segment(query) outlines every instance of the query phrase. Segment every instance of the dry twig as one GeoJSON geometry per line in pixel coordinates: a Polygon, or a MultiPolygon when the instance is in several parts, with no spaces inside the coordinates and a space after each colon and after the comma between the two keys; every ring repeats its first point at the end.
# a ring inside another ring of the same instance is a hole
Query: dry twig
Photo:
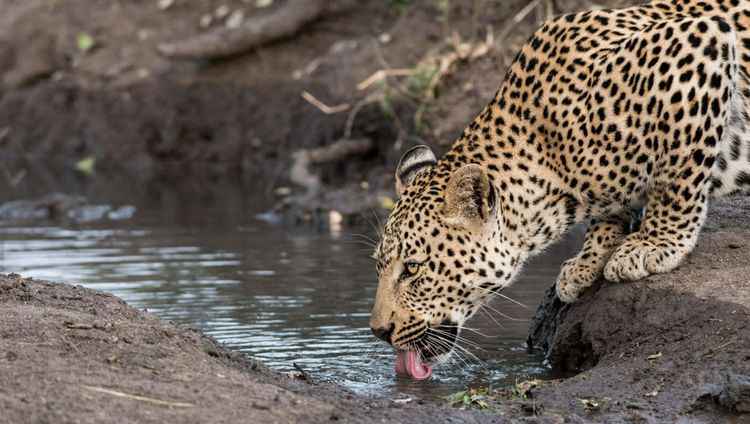
{"type": "Polygon", "coordinates": [[[194,404],[177,402],[171,402],[142,396],[134,395],[122,392],[99,387],[91,386],[80,384],[79,387],[88,390],[106,394],[113,396],[120,397],[161,405],[173,407],[184,408],[194,407],[194,404]]]}
{"type": "Polygon", "coordinates": [[[709,349],[703,356],[709,356],[715,353],[721,349],[734,343],[734,340],[727,342],[717,346],[709,349]]]}
{"type": "Polygon", "coordinates": [[[418,72],[417,69],[408,68],[406,69],[382,69],[377,71],[361,82],[357,86],[357,90],[362,91],[374,84],[381,81],[390,76],[408,76],[416,74],[418,72]]]}
{"type": "Polygon", "coordinates": [[[333,114],[339,113],[350,109],[351,105],[348,103],[344,103],[339,105],[333,106],[329,106],[325,104],[319,100],[310,93],[306,91],[302,91],[301,95],[304,99],[317,108],[322,112],[328,115],[333,114]]]}

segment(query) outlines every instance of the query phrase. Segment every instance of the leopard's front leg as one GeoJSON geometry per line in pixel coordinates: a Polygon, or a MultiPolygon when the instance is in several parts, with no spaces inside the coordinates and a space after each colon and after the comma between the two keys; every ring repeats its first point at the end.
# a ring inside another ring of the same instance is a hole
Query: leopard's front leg
{"type": "MultiPolygon", "coordinates": [[[[706,216],[708,197],[708,185],[695,185],[690,181],[674,183],[651,194],[646,215],[639,231],[627,236],[615,250],[605,267],[604,275],[607,280],[616,282],[637,280],[653,274],[668,272],[678,267],[693,249],[706,216]]],[[[694,181],[703,181],[707,178],[708,170],[702,170],[694,181]]]]}
{"type": "Polygon", "coordinates": [[[557,295],[562,301],[570,303],[575,301],[585,289],[589,287],[601,277],[605,266],[614,250],[623,240],[629,229],[631,218],[630,214],[623,214],[618,216],[592,220],[587,228],[582,249],[576,256],[566,261],[561,268],[556,284],[557,295]]]}

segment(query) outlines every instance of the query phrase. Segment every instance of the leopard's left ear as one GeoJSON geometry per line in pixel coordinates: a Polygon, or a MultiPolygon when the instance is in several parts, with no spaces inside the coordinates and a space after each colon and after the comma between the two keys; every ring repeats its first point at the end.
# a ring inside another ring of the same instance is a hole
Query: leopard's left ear
{"type": "Polygon", "coordinates": [[[445,193],[445,204],[443,210],[446,220],[454,225],[461,226],[469,226],[487,223],[496,205],[495,193],[486,172],[480,165],[471,164],[463,166],[454,172],[449,181],[445,193]]]}
{"type": "Polygon", "coordinates": [[[429,147],[422,145],[414,147],[405,153],[397,166],[396,175],[396,194],[400,197],[420,172],[436,164],[436,157],[429,147]]]}

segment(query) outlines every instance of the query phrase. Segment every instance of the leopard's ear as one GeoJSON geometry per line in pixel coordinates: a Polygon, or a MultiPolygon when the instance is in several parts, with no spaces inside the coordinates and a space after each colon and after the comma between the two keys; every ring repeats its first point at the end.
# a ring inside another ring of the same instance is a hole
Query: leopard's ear
{"type": "Polygon", "coordinates": [[[429,147],[422,145],[414,147],[405,153],[398,165],[396,171],[396,194],[400,197],[413,181],[420,172],[436,164],[436,157],[429,147]]]}
{"type": "Polygon", "coordinates": [[[480,225],[489,221],[491,215],[494,211],[496,203],[494,190],[484,169],[479,164],[469,164],[457,169],[450,178],[446,188],[443,212],[445,218],[448,222],[457,226],[467,226],[480,225]]]}

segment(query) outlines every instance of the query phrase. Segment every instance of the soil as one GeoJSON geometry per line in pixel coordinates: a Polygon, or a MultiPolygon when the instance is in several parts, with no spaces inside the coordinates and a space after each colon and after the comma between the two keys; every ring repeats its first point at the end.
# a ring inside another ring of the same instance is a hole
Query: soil
{"type": "MultiPolygon", "coordinates": [[[[525,0],[454,2],[427,0],[388,1],[330,0],[333,10],[289,37],[228,59],[208,61],[166,59],[157,52],[161,43],[178,41],[228,25],[227,18],[216,18],[219,7],[244,14],[246,20],[265,16],[284,6],[285,0],[274,0],[269,8],[258,8],[246,0],[175,0],[163,11],[156,1],[126,0],[110,1],[92,9],[88,0],[0,0],[0,129],[1,157],[13,177],[40,161],[69,167],[82,158],[95,157],[97,172],[117,173],[124,171],[172,176],[241,174],[262,182],[269,187],[289,187],[288,172],[293,151],[332,143],[344,137],[347,120],[354,118],[350,137],[372,139],[376,148],[371,152],[316,168],[329,190],[285,203],[299,210],[339,210],[347,216],[369,211],[378,198],[392,193],[392,169],[403,151],[418,143],[427,143],[439,152],[445,149],[493,94],[516,50],[547,13],[540,5],[517,22],[512,19],[529,3],[525,0]],[[356,104],[369,95],[385,90],[380,83],[359,91],[356,86],[380,69],[417,68],[422,59],[450,49],[449,38],[471,41],[484,40],[489,27],[496,36],[489,53],[475,60],[459,61],[438,87],[438,98],[425,105],[424,118],[418,123],[413,120],[419,103],[397,91],[410,84],[408,78],[391,78],[387,114],[383,102],[366,103],[355,116],[350,110],[327,115],[300,96],[305,90],[327,105],[356,104]],[[78,48],[76,40],[80,34],[88,34],[95,44],[88,50],[78,48]],[[214,16],[206,29],[199,23],[207,16],[214,16]],[[349,207],[352,197],[366,206],[349,207]]],[[[559,13],[592,7],[587,0],[556,0],[552,12],[559,13]]],[[[618,5],[630,3],[622,0],[608,0],[605,4],[618,5]]]]}
{"type": "Polygon", "coordinates": [[[748,422],[750,410],[750,230],[750,198],[735,198],[721,201],[712,205],[707,224],[696,249],[682,267],[669,274],[658,275],[633,283],[600,283],[585,293],[578,302],[566,306],[548,294],[530,328],[529,346],[544,350],[553,369],[561,373],[583,372],[561,383],[545,384],[532,391],[537,407],[578,413],[600,422],[618,422],[622,420],[657,422],[697,419],[701,422],[748,422]],[[722,391],[743,393],[734,400],[721,399],[722,391]],[[588,399],[601,405],[594,410],[579,399],[588,399]]]}
{"type": "Polygon", "coordinates": [[[96,422],[113,418],[118,422],[319,422],[339,419],[346,422],[528,422],[547,423],[570,422],[652,422],[747,423],[750,411],[750,198],[738,198],[714,204],[697,249],[684,266],[672,273],[626,284],[602,283],[588,291],[578,302],[547,314],[547,331],[532,331],[532,342],[546,348],[553,370],[575,376],[562,380],[519,382],[516,387],[496,390],[483,399],[489,408],[482,410],[461,410],[415,399],[401,405],[388,399],[359,396],[340,386],[307,380],[305,375],[281,375],[239,352],[231,351],[191,327],[164,321],[144,311],[136,310],[112,295],[76,286],[26,279],[16,275],[0,276],[0,399],[1,422],[96,422]]]}
{"type": "Polygon", "coordinates": [[[192,422],[312,422],[316,423],[343,420],[347,422],[399,421],[421,423],[473,421],[480,422],[497,422],[497,416],[487,412],[478,414],[415,401],[400,405],[388,399],[375,399],[358,396],[344,388],[280,374],[244,355],[224,348],[214,340],[187,326],[163,321],[147,312],[136,310],[112,295],[80,287],[22,278],[16,275],[0,276],[0,382],[0,422],[135,422],[139,423],[192,422]]]}

